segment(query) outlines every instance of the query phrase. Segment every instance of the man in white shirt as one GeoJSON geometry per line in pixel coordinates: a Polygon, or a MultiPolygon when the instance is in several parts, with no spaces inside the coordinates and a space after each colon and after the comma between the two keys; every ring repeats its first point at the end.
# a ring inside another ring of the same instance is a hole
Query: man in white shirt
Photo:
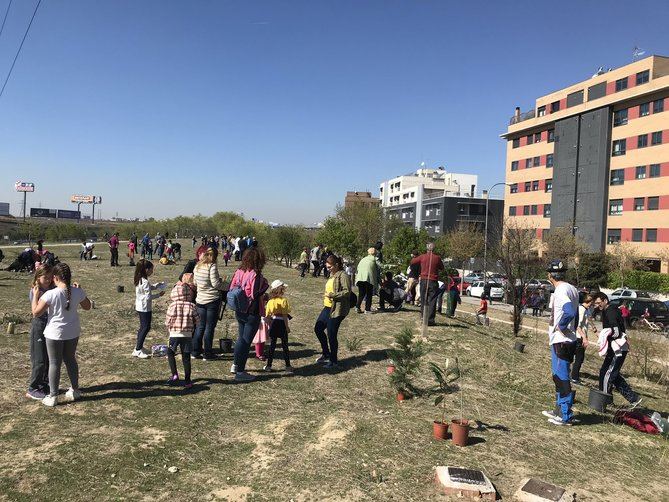
{"type": "Polygon", "coordinates": [[[550,318],[548,334],[551,351],[551,363],[553,379],[556,390],[556,411],[544,411],[543,414],[548,417],[551,424],[564,426],[574,424],[572,406],[575,398],[571,388],[570,375],[570,366],[573,361],[576,347],[579,298],[577,289],[566,281],[567,266],[560,260],[553,260],[548,267],[548,279],[555,289],[551,299],[550,318]]]}

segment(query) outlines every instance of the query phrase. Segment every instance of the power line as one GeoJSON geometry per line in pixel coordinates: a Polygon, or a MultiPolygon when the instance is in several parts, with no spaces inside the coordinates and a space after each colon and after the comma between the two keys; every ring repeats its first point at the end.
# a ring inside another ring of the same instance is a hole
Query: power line
{"type": "Polygon", "coordinates": [[[8,15],[13,0],[10,0],[7,7],[3,20],[2,25],[0,28],[0,36],[1,36],[4,29],[5,25],[8,15]]]}
{"type": "Polygon", "coordinates": [[[27,36],[42,0],[38,0],[35,8],[29,23],[23,37],[20,45],[13,60],[13,61],[3,85],[0,91],[0,98],[1,98],[11,75],[19,55],[21,51],[27,36]]]}

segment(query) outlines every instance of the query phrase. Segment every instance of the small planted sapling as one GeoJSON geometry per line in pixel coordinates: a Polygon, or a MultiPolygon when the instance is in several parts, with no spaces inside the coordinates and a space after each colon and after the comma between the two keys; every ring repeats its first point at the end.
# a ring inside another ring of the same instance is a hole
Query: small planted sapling
{"type": "Polygon", "coordinates": [[[435,363],[430,363],[429,366],[433,374],[436,384],[429,392],[436,396],[434,403],[435,407],[441,406],[441,420],[435,420],[433,424],[433,432],[436,439],[447,439],[448,424],[445,420],[446,407],[445,396],[457,389],[457,386],[452,384],[460,377],[460,372],[458,364],[458,360],[456,357],[455,362],[452,366],[447,358],[444,369],[435,363]]]}

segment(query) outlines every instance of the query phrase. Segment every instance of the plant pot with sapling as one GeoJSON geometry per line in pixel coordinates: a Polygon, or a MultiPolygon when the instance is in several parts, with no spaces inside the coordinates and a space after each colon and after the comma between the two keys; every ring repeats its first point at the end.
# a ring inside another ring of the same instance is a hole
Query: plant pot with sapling
{"type": "Polygon", "coordinates": [[[448,358],[443,369],[435,363],[430,363],[429,366],[433,374],[436,384],[430,391],[431,394],[436,396],[434,403],[435,407],[440,407],[440,419],[433,422],[433,434],[436,440],[447,440],[448,424],[445,419],[446,407],[445,396],[453,391],[457,388],[453,383],[458,379],[460,374],[458,366],[458,362],[456,357],[454,365],[450,365],[448,358]]]}

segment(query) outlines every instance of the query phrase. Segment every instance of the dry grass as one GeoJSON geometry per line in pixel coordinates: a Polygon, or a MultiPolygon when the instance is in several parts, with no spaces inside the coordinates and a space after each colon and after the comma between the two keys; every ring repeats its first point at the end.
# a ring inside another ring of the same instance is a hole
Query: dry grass
{"type": "MultiPolygon", "coordinates": [[[[260,374],[261,363],[252,359],[248,366],[261,377],[251,385],[231,385],[228,356],[220,362],[194,362],[195,389],[189,394],[162,385],[168,375],[166,359],[141,361],[129,357],[138,323],[133,308],[132,268],[111,269],[106,262],[78,262],[76,247],[61,247],[56,253],[73,267],[74,275],[96,302],[96,309],[82,314],[83,333],[78,352],[84,401],[51,409],[23,397],[29,372],[27,323],[17,325],[17,335],[0,335],[4,389],[0,397],[0,498],[31,500],[151,499],[196,500],[424,500],[441,498],[432,482],[434,465],[450,464],[484,469],[504,498],[510,497],[524,477],[535,476],[575,490],[581,500],[669,500],[669,489],[663,474],[669,465],[666,440],[612,424],[607,416],[588,412],[585,391],[577,390],[577,406],[586,425],[565,429],[551,428],[539,412],[552,406],[553,392],[545,334],[525,331],[526,354],[515,353],[509,325],[493,321],[491,328],[473,326],[471,316],[460,313],[455,321],[439,316],[439,326],[427,330],[428,359],[442,364],[447,357],[457,356],[464,374],[460,380],[465,417],[479,421],[472,444],[465,449],[432,440],[431,423],[439,414],[427,397],[398,404],[387,381],[385,354],[395,332],[405,325],[419,327],[415,310],[364,316],[352,313],[342,326],[340,348],[343,370],[331,374],[312,364],[319,348],[312,329],[322,301],[323,279],[299,279],[296,272],[271,264],[265,272],[269,279],[285,279],[295,311],[290,341],[296,373],[260,374]],[[117,284],[125,285],[126,294],[116,293],[117,284]],[[167,472],[170,465],[180,468],[174,475],[167,472]],[[345,343],[359,336],[361,345],[345,343]]],[[[29,277],[4,272],[0,274],[0,314],[26,318],[29,277]]],[[[630,378],[632,385],[643,394],[647,407],[666,413],[669,409],[666,389],[651,379],[630,378]]],[[[148,345],[166,341],[162,321],[166,306],[165,299],[157,301],[148,345]]],[[[173,283],[182,267],[156,266],[155,278],[173,283]]],[[[589,350],[584,371],[591,385],[601,360],[589,350]]],[[[217,338],[236,333],[235,321],[228,315],[217,328],[217,338]]],[[[460,394],[446,396],[452,419],[460,414],[460,394]]],[[[425,367],[417,383],[424,388],[433,385],[425,367]]],[[[275,367],[282,368],[280,353],[275,367]]]]}

